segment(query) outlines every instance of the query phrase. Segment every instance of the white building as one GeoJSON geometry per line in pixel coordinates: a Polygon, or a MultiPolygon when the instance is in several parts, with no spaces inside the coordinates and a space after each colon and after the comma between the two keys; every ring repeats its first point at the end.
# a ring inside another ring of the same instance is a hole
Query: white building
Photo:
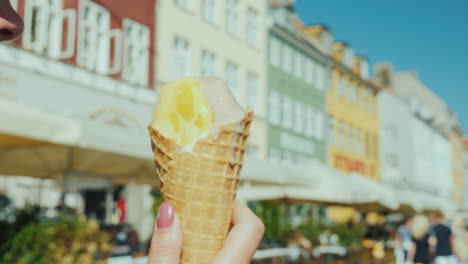
{"type": "Polygon", "coordinates": [[[224,79],[235,96],[242,105],[254,107],[255,119],[251,128],[250,149],[256,152],[260,158],[266,156],[266,126],[265,122],[266,74],[267,2],[262,0],[161,0],[157,2],[156,65],[156,85],[158,86],[175,79],[186,76],[215,76],[224,79]]]}
{"type": "Polygon", "coordinates": [[[393,93],[387,89],[381,91],[378,95],[379,117],[381,172],[381,176],[382,182],[398,187],[402,187],[406,185],[409,179],[411,169],[410,167],[412,162],[409,147],[411,144],[411,131],[408,126],[412,119],[412,115],[407,106],[393,93]]]}
{"type": "Polygon", "coordinates": [[[429,192],[449,198],[454,184],[452,174],[452,150],[448,134],[450,125],[452,121],[448,118],[450,114],[446,104],[419,81],[415,73],[407,72],[393,73],[391,65],[381,64],[376,66],[376,81],[389,88],[381,93],[379,95],[381,142],[381,154],[382,180],[400,187],[429,192]]]}

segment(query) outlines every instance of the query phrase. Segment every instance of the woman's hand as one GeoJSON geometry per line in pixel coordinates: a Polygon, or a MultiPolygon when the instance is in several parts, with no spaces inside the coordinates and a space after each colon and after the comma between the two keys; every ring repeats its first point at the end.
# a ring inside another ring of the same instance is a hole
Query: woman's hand
{"type": "MultiPolygon", "coordinates": [[[[241,264],[246,264],[250,262],[262,238],[264,231],[264,226],[261,221],[248,207],[236,200],[234,204],[232,219],[233,226],[224,243],[223,247],[214,260],[214,264],[228,264],[232,263],[241,264]]],[[[173,208],[170,204],[165,202],[159,207],[155,230],[152,239],[148,260],[148,264],[179,264],[183,240],[182,227],[173,208]]]]}

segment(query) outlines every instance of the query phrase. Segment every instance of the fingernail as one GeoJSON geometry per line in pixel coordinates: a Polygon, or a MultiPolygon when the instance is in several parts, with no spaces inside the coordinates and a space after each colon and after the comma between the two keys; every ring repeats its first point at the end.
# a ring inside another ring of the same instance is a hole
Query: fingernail
{"type": "Polygon", "coordinates": [[[174,209],[171,204],[167,202],[163,202],[159,208],[158,210],[157,219],[157,225],[158,229],[161,229],[168,228],[173,225],[174,219],[174,209]]]}

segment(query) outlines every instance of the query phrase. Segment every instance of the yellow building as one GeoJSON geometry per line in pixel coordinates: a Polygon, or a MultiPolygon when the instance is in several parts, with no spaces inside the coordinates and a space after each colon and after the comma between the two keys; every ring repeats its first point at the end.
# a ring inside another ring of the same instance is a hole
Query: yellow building
{"type": "MultiPolygon", "coordinates": [[[[333,60],[330,88],[327,95],[327,109],[329,116],[328,134],[329,132],[328,161],[330,166],[345,172],[355,172],[376,180],[380,179],[378,136],[379,127],[378,120],[377,95],[378,87],[367,80],[369,71],[367,61],[364,57],[354,56],[351,47],[343,42],[335,42],[331,47],[330,54],[333,60]]],[[[305,32],[321,43],[331,41],[330,33],[327,28],[321,25],[306,27],[305,32]]]]}
{"type": "Polygon", "coordinates": [[[464,145],[462,133],[461,128],[455,126],[450,130],[449,138],[452,150],[452,166],[453,188],[453,198],[456,204],[460,206],[464,204],[464,161],[463,157],[464,149],[464,145]]]}

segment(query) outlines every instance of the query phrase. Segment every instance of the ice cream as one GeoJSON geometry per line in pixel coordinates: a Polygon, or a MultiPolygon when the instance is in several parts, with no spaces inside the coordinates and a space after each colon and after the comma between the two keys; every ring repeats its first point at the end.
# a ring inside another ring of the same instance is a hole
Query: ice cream
{"type": "Polygon", "coordinates": [[[241,107],[236,101],[222,80],[213,78],[183,78],[167,84],[159,89],[157,102],[151,123],[148,128],[150,133],[157,171],[162,185],[161,191],[164,199],[172,204],[182,223],[184,234],[184,242],[181,263],[210,263],[221,248],[230,227],[232,209],[243,161],[249,129],[252,119],[252,112],[241,107]]]}

